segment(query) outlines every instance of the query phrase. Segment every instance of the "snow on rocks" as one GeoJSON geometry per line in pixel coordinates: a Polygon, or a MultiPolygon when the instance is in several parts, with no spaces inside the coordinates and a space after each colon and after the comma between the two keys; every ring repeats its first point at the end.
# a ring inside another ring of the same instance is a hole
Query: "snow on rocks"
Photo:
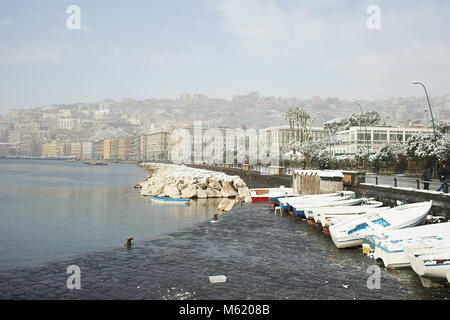
{"type": "MultiPolygon", "coordinates": [[[[230,176],[225,173],[201,169],[193,168],[181,165],[150,163],[144,163],[140,165],[154,173],[148,177],[146,181],[139,183],[140,188],[140,193],[145,196],[154,196],[189,199],[192,198],[239,198],[240,202],[243,198],[247,202],[251,202],[250,192],[244,181],[239,176],[230,176]]],[[[224,201],[218,210],[222,211],[227,211],[232,208],[231,204],[235,200],[224,201]]]]}

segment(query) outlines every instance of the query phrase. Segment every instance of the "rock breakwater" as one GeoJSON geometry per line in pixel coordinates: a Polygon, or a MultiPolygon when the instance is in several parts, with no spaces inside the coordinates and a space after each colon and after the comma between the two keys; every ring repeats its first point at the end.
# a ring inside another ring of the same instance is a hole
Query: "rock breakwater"
{"type": "Polygon", "coordinates": [[[180,165],[153,163],[142,163],[141,166],[151,173],[144,182],[139,183],[140,193],[145,196],[153,196],[189,199],[224,198],[223,205],[219,205],[219,211],[229,211],[232,207],[231,202],[252,202],[249,189],[244,181],[238,176],[231,176],[221,172],[207,170],[188,167],[180,165]],[[235,201],[227,201],[233,199],[235,201]]]}

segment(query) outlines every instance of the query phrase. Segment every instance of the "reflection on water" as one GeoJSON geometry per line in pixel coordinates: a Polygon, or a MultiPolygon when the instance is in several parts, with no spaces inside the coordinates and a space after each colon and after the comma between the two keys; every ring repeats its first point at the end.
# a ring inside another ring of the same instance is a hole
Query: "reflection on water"
{"type": "Polygon", "coordinates": [[[134,165],[118,164],[110,164],[106,166],[92,166],[77,162],[42,160],[0,160],[0,260],[0,269],[7,269],[19,266],[27,266],[67,257],[73,255],[122,245],[127,237],[133,237],[135,242],[154,238],[158,236],[211,218],[217,207],[217,201],[197,200],[186,206],[157,205],[139,194],[139,190],[132,188],[136,183],[145,179],[146,172],[134,165]]]}

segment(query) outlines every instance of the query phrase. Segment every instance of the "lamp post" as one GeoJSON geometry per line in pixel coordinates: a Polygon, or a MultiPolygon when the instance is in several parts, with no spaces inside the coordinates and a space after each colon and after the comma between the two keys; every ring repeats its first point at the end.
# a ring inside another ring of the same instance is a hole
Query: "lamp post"
{"type": "MultiPolygon", "coordinates": [[[[421,85],[423,88],[425,92],[429,108],[431,119],[433,127],[434,136],[434,140],[436,143],[437,139],[435,125],[432,109],[427,91],[427,90],[424,84],[418,81],[414,81],[411,83],[421,85]]],[[[434,176],[437,177],[437,167],[438,165],[436,160],[435,163],[435,171],[434,176]]]]}
{"type": "MultiPolygon", "coordinates": [[[[364,119],[365,129],[365,133],[367,152],[367,158],[368,168],[368,172],[370,172],[370,149],[368,141],[367,123],[366,119],[365,121],[364,119]]],[[[353,100],[352,103],[359,105],[361,113],[361,117],[364,118],[364,114],[363,113],[361,104],[355,100],[353,100]]]]}

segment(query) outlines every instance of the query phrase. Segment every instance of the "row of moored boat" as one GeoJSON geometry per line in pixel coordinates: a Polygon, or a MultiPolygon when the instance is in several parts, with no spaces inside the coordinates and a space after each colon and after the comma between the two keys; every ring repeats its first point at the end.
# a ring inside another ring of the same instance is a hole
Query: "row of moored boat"
{"type": "Polygon", "coordinates": [[[337,248],[362,247],[364,253],[368,256],[381,261],[387,268],[410,267],[420,276],[427,278],[443,279],[450,282],[450,222],[431,224],[425,224],[432,205],[431,201],[400,205],[393,208],[384,207],[382,203],[371,198],[356,198],[353,191],[344,191],[326,194],[308,195],[294,195],[291,188],[251,189],[252,201],[267,201],[274,204],[282,212],[286,212],[293,216],[304,218],[310,222],[322,227],[325,233],[329,233],[337,248]]]}

